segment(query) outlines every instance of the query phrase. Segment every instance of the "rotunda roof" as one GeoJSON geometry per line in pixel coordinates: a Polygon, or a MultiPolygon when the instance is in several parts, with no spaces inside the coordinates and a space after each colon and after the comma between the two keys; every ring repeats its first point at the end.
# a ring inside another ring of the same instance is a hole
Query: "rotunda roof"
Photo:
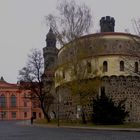
{"type": "Polygon", "coordinates": [[[105,55],[129,55],[133,56],[136,55],[140,55],[140,37],[138,36],[126,33],[114,32],[101,32],[103,33],[99,33],[87,35],[81,37],[67,44],[59,50],[58,57],[58,63],[60,64],[68,62],[72,58],[74,57],[75,53],[73,52],[74,50],[75,47],[77,52],[77,50],[81,52],[82,50],[84,53],[84,57],[89,57],[105,55]]]}

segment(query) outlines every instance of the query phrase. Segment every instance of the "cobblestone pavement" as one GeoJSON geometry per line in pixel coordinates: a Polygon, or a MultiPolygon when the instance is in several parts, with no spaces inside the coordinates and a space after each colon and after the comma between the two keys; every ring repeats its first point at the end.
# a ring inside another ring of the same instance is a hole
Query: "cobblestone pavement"
{"type": "Polygon", "coordinates": [[[49,127],[33,126],[25,124],[28,122],[22,122],[22,123],[10,121],[0,121],[0,140],[140,140],[140,132],[133,132],[115,131],[96,130],[80,129],[65,128],[49,127]]]}

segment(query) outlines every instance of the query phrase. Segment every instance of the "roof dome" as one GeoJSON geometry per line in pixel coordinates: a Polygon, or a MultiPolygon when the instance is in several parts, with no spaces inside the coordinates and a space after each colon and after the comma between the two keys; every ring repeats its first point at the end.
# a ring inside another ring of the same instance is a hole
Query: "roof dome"
{"type": "Polygon", "coordinates": [[[52,28],[51,27],[47,35],[46,36],[46,41],[49,40],[56,40],[56,37],[54,33],[53,32],[52,28]]]}
{"type": "Polygon", "coordinates": [[[46,46],[49,47],[54,47],[52,48],[56,47],[56,36],[53,32],[52,28],[51,27],[47,35],[46,36],[46,46]]]}
{"type": "Polygon", "coordinates": [[[78,52],[78,50],[80,55],[82,50],[83,53],[84,52],[83,58],[95,57],[100,56],[109,56],[115,55],[113,56],[119,55],[124,56],[139,57],[140,55],[140,48],[139,46],[140,42],[140,38],[139,36],[131,35],[133,34],[114,32],[101,32],[103,33],[98,33],[94,34],[86,35],[79,38],[78,39],[81,44],[79,45],[72,45],[75,43],[74,41],[67,44],[59,50],[58,57],[58,64],[61,65],[62,65],[69,62],[75,58],[75,54],[78,52]],[[76,49],[77,52],[73,52],[75,46],[79,48],[81,48],[80,49],[76,49]]]}

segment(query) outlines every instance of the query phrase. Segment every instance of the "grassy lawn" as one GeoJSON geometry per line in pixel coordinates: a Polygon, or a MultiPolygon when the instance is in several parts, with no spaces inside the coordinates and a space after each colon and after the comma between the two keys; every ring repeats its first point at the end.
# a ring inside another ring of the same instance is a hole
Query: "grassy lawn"
{"type": "MultiPolygon", "coordinates": [[[[113,128],[140,128],[140,123],[127,123],[120,125],[97,125],[92,123],[82,124],[81,122],[73,121],[62,121],[60,120],[59,122],[60,126],[77,126],[81,127],[79,126],[84,127],[98,127],[113,128]]],[[[36,124],[47,125],[52,125],[57,126],[58,122],[57,120],[53,120],[49,123],[45,120],[47,119],[39,119],[41,120],[36,120],[35,122],[36,124]]]]}

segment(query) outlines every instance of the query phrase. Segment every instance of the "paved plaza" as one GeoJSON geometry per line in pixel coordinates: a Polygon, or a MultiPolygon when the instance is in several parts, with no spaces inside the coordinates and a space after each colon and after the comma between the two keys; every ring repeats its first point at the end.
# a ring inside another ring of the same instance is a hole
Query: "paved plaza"
{"type": "Polygon", "coordinates": [[[97,130],[79,129],[65,128],[49,127],[37,126],[33,125],[33,126],[30,125],[25,122],[25,123],[6,121],[0,121],[0,140],[140,140],[140,132],[114,131],[97,130]]]}

